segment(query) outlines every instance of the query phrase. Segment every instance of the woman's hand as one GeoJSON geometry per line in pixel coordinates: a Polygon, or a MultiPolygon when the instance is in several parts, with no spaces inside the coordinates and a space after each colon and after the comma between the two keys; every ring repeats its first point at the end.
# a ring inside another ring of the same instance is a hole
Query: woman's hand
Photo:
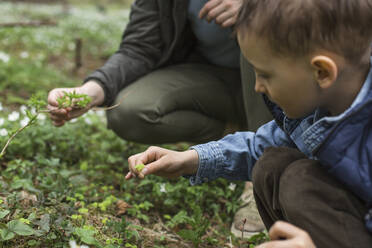
{"type": "Polygon", "coordinates": [[[49,92],[48,97],[48,105],[47,107],[49,111],[51,120],[53,121],[53,125],[58,126],[64,126],[65,122],[82,115],[86,112],[91,108],[99,105],[103,103],[104,97],[104,92],[101,86],[97,83],[93,81],[89,81],[80,87],[72,88],[56,88],[49,92]],[[65,92],[75,92],[78,94],[85,94],[91,97],[91,102],[84,108],[76,108],[74,109],[70,107],[68,108],[59,108],[58,105],[57,99],[64,96],[65,92]]]}
{"type": "Polygon", "coordinates": [[[198,164],[199,160],[197,152],[195,150],[191,150],[180,152],[170,150],[158,147],[152,146],[142,153],[136,154],[128,158],[130,172],[125,177],[127,180],[134,177],[144,178],[145,175],[152,174],[168,178],[176,178],[183,175],[191,175],[197,173],[198,164]],[[138,171],[135,166],[140,164],[145,164],[144,170],[138,171]]]}
{"type": "Polygon", "coordinates": [[[205,17],[208,22],[215,20],[215,22],[223,27],[228,27],[234,25],[236,22],[238,14],[242,5],[243,0],[209,0],[199,12],[199,16],[201,19],[205,17]]]}
{"type": "Polygon", "coordinates": [[[286,222],[281,221],[277,221],[270,229],[269,234],[271,241],[261,244],[255,248],[289,248],[287,247],[296,248],[314,248],[316,247],[313,242],[311,238],[307,232],[293,225],[286,222]]]}

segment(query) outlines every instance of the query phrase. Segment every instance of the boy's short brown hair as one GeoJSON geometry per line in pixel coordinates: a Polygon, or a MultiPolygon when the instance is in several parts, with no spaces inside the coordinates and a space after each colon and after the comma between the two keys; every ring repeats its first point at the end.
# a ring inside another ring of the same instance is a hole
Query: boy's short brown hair
{"type": "Polygon", "coordinates": [[[244,34],[252,32],[260,37],[267,39],[273,51],[279,54],[285,54],[295,56],[307,55],[316,49],[325,49],[343,56],[351,62],[358,63],[365,57],[366,52],[370,53],[370,46],[372,39],[372,0],[243,0],[243,4],[236,25],[237,32],[244,34]]]}

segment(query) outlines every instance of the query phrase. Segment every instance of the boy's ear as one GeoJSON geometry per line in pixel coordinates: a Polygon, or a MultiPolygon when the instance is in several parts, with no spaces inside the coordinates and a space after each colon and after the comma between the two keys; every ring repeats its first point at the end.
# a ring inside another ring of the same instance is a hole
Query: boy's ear
{"type": "Polygon", "coordinates": [[[338,74],[338,68],[334,60],[327,56],[319,55],[315,56],[311,59],[311,66],[313,67],[314,71],[314,78],[318,83],[319,86],[324,89],[328,88],[336,81],[338,74]]]}

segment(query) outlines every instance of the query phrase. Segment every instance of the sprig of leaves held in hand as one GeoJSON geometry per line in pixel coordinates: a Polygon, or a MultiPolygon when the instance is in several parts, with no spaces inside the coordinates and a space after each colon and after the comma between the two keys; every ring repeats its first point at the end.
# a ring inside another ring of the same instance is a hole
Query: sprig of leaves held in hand
{"type": "Polygon", "coordinates": [[[79,94],[74,91],[72,92],[64,92],[64,95],[61,97],[57,99],[59,109],[68,108],[72,108],[77,109],[86,107],[91,101],[91,97],[85,94],[79,94]]]}
{"type": "MultiPolygon", "coordinates": [[[[7,141],[2,150],[0,154],[0,160],[4,155],[6,150],[10,143],[19,133],[37,122],[37,118],[40,113],[51,112],[45,108],[47,103],[42,96],[38,95],[32,95],[27,104],[26,115],[29,119],[28,123],[10,134],[10,138],[7,141]]],[[[91,99],[88,95],[84,94],[78,94],[74,91],[72,92],[64,92],[63,96],[57,99],[59,109],[68,108],[78,109],[86,107],[91,101],[91,99]]]]}

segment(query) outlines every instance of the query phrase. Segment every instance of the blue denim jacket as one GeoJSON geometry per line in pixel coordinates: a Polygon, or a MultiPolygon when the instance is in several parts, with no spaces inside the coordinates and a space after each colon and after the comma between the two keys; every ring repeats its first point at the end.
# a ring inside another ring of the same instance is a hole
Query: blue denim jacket
{"type": "Polygon", "coordinates": [[[370,210],[366,215],[366,227],[372,233],[372,68],[371,68],[365,82],[351,106],[340,115],[330,117],[325,115],[321,110],[317,110],[312,114],[302,119],[290,119],[273,103],[270,107],[275,119],[259,128],[256,133],[250,132],[239,132],[226,136],[220,140],[190,147],[197,151],[199,156],[199,167],[196,175],[189,179],[192,185],[203,183],[221,177],[231,180],[250,180],[253,166],[257,160],[262,154],[265,148],[283,146],[296,148],[305,154],[311,159],[319,160],[328,171],[346,185],[353,192],[365,201],[370,210]]]}

